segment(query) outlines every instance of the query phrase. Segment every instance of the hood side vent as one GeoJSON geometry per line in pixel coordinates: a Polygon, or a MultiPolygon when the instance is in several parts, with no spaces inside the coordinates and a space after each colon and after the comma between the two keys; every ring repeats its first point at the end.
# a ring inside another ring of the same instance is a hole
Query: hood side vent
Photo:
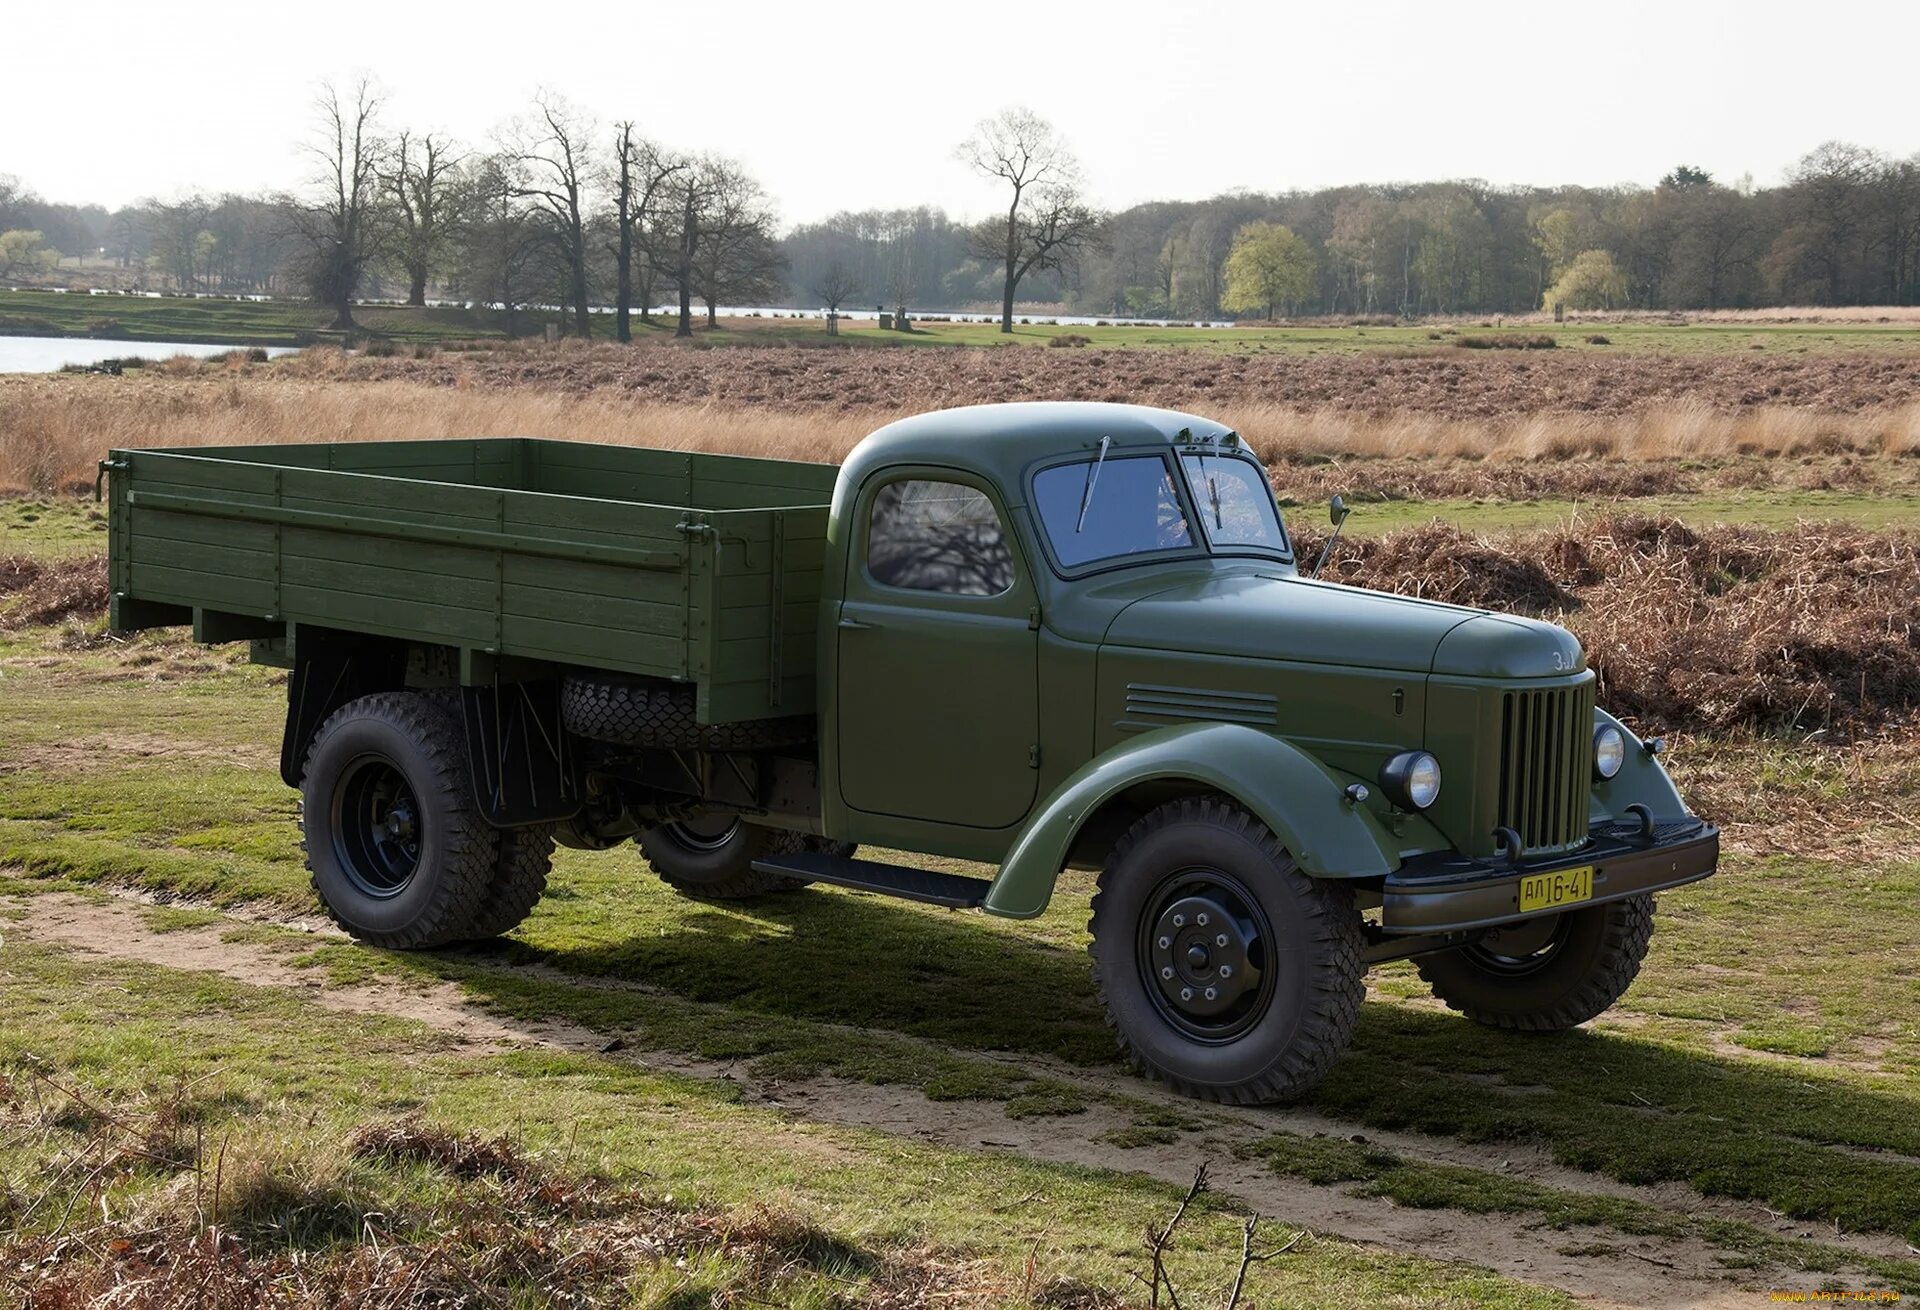
{"type": "Polygon", "coordinates": [[[1127,687],[1125,709],[1116,726],[1129,733],[1190,722],[1225,722],[1270,729],[1278,724],[1276,695],[1156,684],[1130,683],[1127,687]]]}

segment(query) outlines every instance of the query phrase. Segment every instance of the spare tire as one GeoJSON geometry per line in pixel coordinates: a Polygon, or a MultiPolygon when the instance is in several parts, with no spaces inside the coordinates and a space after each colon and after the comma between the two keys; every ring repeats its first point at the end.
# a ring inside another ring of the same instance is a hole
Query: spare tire
{"type": "Polygon", "coordinates": [[[575,673],[565,676],[562,692],[562,718],[567,729],[576,735],[612,744],[677,749],[716,750],[751,750],[801,744],[815,738],[815,721],[810,715],[703,725],[697,721],[695,688],[689,684],[604,673],[575,673]]]}

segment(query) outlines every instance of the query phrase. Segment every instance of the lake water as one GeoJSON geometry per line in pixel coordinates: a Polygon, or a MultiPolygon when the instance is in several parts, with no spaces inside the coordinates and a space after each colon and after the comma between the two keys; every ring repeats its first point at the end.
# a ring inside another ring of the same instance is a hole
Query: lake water
{"type": "MultiPolygon", "coordinates": [[[[91,365],[113,358],[135,358],[161,360],[178,355],[208,357],[247,347],[242,346],[68,338],[21,337],[0,335],[0,373],[37,373],[56,372],[68,364],[91,365]]],[[[270,357],[293,353],[290,347],[267,347],[270,357]]]]}

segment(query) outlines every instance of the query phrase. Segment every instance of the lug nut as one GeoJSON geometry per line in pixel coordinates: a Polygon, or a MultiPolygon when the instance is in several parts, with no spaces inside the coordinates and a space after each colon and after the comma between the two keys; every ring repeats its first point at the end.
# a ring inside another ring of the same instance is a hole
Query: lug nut
{"type": "Polygon", "coordinates": [[[1219,967],[1219,976],[1224,979],[1232,977],[1232,967],[1229,965],[1223,965],[1219,967]]]}
{"type": "Polygon", "coordinates": [[[1183,988],[1180,993],[1182,1001],[1191,1001],[1193,996],[1193,992],[1191,988],[1183,988]]]}
{"type": "Polygon", "coordinates": [[[1164,950],[1170,949],[1171,943],[1171,939],[1165,935],[1158,938],[1157,944],[1159,949],[1164,950]]]}
{"type": "Polygon", "coordinates": [[[1161,971],[1161,977],[1165,980],[1171,980],[1174,976],[1174,970],[1170,967],[1163,967],[1161,971]]]}
{"type": "Polygon", "coordinates": [[[1216,946],[1223,948],[1227,946],[1229,940],[1226,934],[1220,934],[1215,937],[1216,946]]]}
{"type": "Polygon", "coordinates": [[[1207,926],[1209,922],[1209,916],[1205,913],[1199,913],[1196,918],[1197,925],[1203,927],[1207,926]]]}
{"type": "Polygon", "coordinates": [[[1172,921],[1176,928],[1185,926],[1185,916],[1182,914],[1174,914],[1172,921]]]}
{"type": "Polygon", "coordinates": [[[1205,998],[1209,1001],[1213,1001],[1217,999],[1217,992],[1215,988],[1210,987],[1205,990],[1205,998]]]}

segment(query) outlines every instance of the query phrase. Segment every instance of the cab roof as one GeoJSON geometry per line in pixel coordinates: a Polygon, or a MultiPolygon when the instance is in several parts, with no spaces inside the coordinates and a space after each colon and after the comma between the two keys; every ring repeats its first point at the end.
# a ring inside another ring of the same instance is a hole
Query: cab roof
{"type": "Polygon", "coordinates": [[[1189,413],[1138,405],[1098,402],[1019,402],[958,407],[909,417],[884,426],[865,438],[849,455],[843,467],[842,485],[856,486],[877,467],[904,464],[943,465],[975,470],[992,478],[1012,501],[1022,501],[1021,476],[1036,459],[1097,447],[1102,437],[1112,438],[1112,449],[1171,446],[1184,433],[1201,440],[1224,436],[1232,430],[1217,421],[1189,413]]]}

